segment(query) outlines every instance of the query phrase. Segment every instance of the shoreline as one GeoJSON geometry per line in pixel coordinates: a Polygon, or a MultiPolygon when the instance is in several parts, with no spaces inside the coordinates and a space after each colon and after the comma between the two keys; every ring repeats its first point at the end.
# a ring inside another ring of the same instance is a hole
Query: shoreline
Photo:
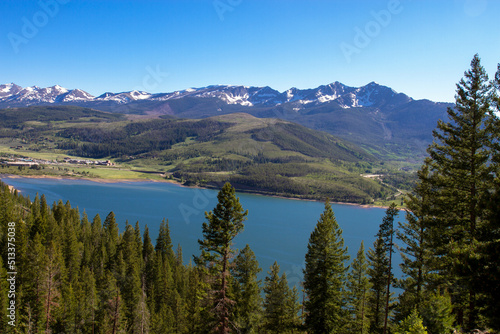
{"type": "MultiPolygon", "coordinates": [[[[200,189],[217,190],[213,187],[205,187],[197,185],[191,186],[184,185],[174,180],[164,179],[165,180],[149,179],[115,179],[80,177],[46,175],[28,175],[6,174],[0,174],[0,180],[7,179],[20,179],[24,178],[35,179],[44,179],[67,180],[82,180],[105,184],[120,183],[148,182],[167,183],[186,188],[200,189]]],[[[281,195],[266,194],[260,191],[244,190],[236,190],[240,193],[284,199],[319,202],[324,203],[324,200],[305,198],[289,197],[281,195]]],[[[373,208],[378,208],[387,209],[389,206],[342,202],[330,201],[329,204],[337,204],[355,206],[366,209],[373,208]]],[[[9,184],[8,186],[11,191],[17,190],[19,194],[22,192],[9,184]]]]}

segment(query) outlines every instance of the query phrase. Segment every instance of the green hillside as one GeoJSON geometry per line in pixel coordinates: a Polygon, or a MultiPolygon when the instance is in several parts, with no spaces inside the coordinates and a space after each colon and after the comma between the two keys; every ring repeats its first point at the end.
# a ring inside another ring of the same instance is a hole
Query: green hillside
{"type": "MultiPolygon", "coordinates": [[[[217,186],[228,180],[239,189],[267,194],[307,198],[320,198],[329,197],[334,201],[361,203],[372,203],[386,200],[398,192],[394,187],[375,178],[361,177],[361,173],[371,173],[384,168],[383,164],[357,146],[323,132],[319,132],[293,123],[276,119],[257,118],[246,113],[239,113],[200,119],[179,119],[145,118],[107,113],[84,108],[70,107],[32,107],[0,110],[0,151],[4,157],[20,156],[53,160],[59,162],[44,164],[43,171],[37,170],[37,174],[69,172],[73,175],[98,176],[109,178],[130,177],[131,173],[125,170],[142,171],[142,176],[160,174],[164,177],[182,182],[188,185],[217,186]],[[83,159],[101,159],[114,161],[115,166],[101,167],[68,164],[61,162],[66,155],[83,159]]],[[[4,172],[22,172],[22,168],[4,168],[4,172]]]]}

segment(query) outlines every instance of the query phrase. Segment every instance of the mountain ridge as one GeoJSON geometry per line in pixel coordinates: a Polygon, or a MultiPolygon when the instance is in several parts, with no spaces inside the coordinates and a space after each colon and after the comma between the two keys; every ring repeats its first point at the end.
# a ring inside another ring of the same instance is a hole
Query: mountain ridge
{"type": "Polygon", "coordinates": [[[342,108],[365,107],[376,105],[381,99],[379,95],[383,95],[381,100],[391,100],[395,97],[400,100],[399,103],[413,101],[412,98],[403,93],[398,93],[391,88],[372,82],[360,87],[351,87],[337,81],[329,84],[307,89],[300,89],[293,87],[287,90],[280,92],[268,86],[260,87],[236,85],[214,85],[197,88],[192,88],[166,93],[151,93],[135,90],[117,93],[106,92],[96,97],[78,88],[69,90],[58,85],[44,88],[33,86],[24,88],[13,83],[0,85],[0,106],[7,107],[22,105],[27,106],[51,103],[62,103],[81,102],[85,103],[110,101],[120,105],[140,100],[165,101],[187,97],[212,98],[217,98],[229,104],[238,104],[242,106],[275,106],[287,103],[294,103],[298,105],[316,105],[336,101],[342,108]]]}

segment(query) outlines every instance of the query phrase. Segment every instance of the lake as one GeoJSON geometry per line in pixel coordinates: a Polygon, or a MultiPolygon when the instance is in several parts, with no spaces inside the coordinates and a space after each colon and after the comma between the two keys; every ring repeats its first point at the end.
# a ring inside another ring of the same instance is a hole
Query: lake
{"type": "MultiPolygon", "coordinates": [[[[202,238],[202,224],[205,220],[204,213],[213,209],[217,203],[217,190],[182,187],[176,184],[163,182],[128,182],[104,183],[86,180],[60,179],[12,178],[6,177],[1,180],[19,190],[22,194],[33,199],[37,193],[45,195],[49,204],[61,199],[65,202],[69,200],[72,206],[78,207],[81,213],[86,212],[90,220],[98,213],[103,221],[110,211],[114,212],[122,232],[126,221],[133,225],[138,221],[143,233],[146,223],[149,228],[151,237],[154,243],[158,234],[159,226],[163,218],[168,219],[175,250],[178,243],[182,246],[184,261],[188,264],[193,254],[199,255],[198,239],[202,238]]],[[[249,211],[244,231],[235,238],[235,247],[241,249],[248,243],[256,255],[264,275],[275,260],[283,270],[286,274],[291,284],[298,284],[302,277],[302,270],[309,237],[324,209],[324,203],[312,201],[287,199],[242,193],[237,193],[243,208],[249,211]]],[[[342,204],[331,204],[337,220],[342,229],[345,242],[352,260],[355,256],[363,239],[366,251],[372,245],[379,226],[385,213],[385,209],[342,204]]],[[[399,267],[395,275],[400,276],[399,267]]],[[[404,215],[400,214],[399,219],[404,219],[404,215]]]]}

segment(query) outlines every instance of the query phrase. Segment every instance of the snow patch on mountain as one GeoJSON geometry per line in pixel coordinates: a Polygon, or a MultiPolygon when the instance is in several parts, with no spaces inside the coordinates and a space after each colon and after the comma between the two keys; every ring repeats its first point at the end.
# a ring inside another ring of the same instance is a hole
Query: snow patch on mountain
{"type": "Polygon", "coordinates": [[[75,89],[70,91],[62,96],[61,97],[61,102],[80,102],[91,101],[95,99],[95,97],[88,93],[82,90],[78,89],[75,89]]]}
{"type": "Polygon", "coordinates": [[[19,86],[12,83],[8,84],[4,84],[0,85],[0,99],[4,99],[16,94],[22,90],[22,87],[19,86]]]}

